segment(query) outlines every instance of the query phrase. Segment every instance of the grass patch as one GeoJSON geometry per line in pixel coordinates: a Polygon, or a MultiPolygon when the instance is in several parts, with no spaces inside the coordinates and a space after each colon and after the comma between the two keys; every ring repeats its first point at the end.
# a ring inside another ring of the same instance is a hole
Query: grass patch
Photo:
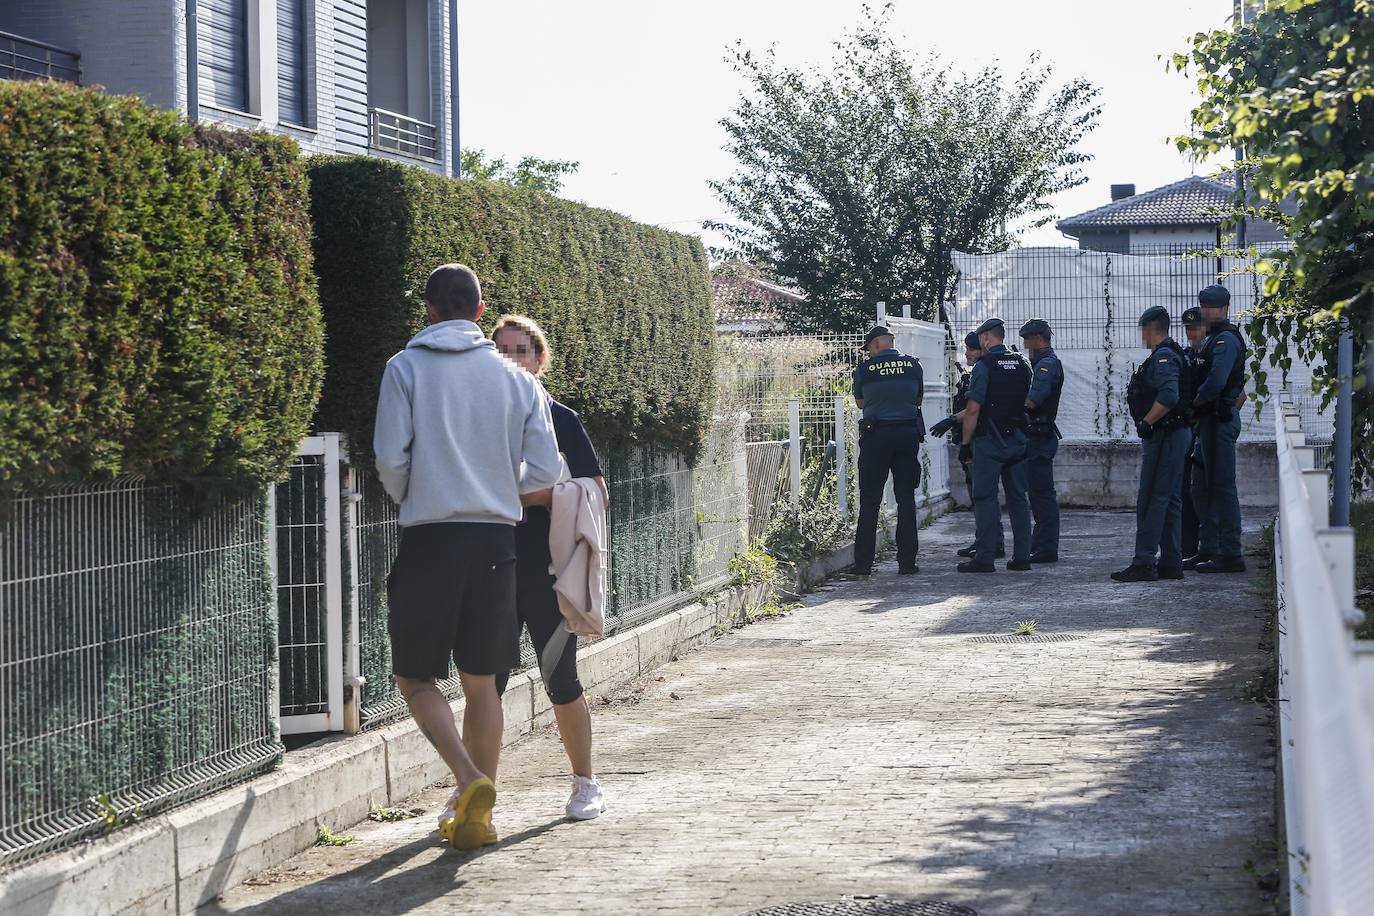
{"type": "Polygon", "coordinates": [[[316,846],[329,847],[341,847],[349,845],[357,838],[349,834],[335,834],[328,825],[322,822],[317,822],[317,839],[316,846]]]}
{"type": "Polygon", "coordinates": [[[1016,622],[1013,634],[1019,636],[1030,636],[1038,634],[1038,621],[1032,618],[1016,622]]]}
{"type": "Polygon", "coordinates": [[[1357,502],[1351,505],[1351,524],[1355,531],[1355,552],[1356,606],[1366,614],[1365,622],[1355,630],[1356,639],[1374,640],[1374,502],[1357,502]]]}

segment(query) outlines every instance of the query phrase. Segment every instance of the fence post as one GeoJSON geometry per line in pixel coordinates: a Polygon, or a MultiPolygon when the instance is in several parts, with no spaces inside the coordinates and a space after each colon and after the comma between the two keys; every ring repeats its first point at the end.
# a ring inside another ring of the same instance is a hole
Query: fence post
{"type": "Polygon", "coordinates": [[[847,428],[848,404],[844,396],[836,396],[834,400],[835,422],[835,434],[834,439],[836,446],[835,467],[837,480],[836,499],[837,509],[843,524],[848,525],[848,505],[849,473],[847,441],[847,428]]]}
{"type": "Polygon", "coordinates": [[[880,301],[877,304],[877,323],[883,323],[887,317],[887,313],[886,302],[880,301]]]}
{"type": "Polygon", "coordinates": [[[791,501],[793,511],[799,511],[800,507],[801,477],[801,449],[800,404],[799,399],[793,398],[788,401],[789,413],[789,474],[791,501]]]}
{"type": "Polygon", "coordinates": [[[909,320],[912,316],[912,307],[910,302],[902,304],[902,317],[909,320]]]}
{"type": "Polygon", "coordinates": [[[1336,527],[1348,526],[1350,522],[1351,478],[1352,453],[1351,448],[1353,383],[1353,336],[1348,319],[1342,317],[1338,348],[1338,369],[1339,389],[1336,404],[1333,449],[1333,478],[1332,525],[1336,527]]]}

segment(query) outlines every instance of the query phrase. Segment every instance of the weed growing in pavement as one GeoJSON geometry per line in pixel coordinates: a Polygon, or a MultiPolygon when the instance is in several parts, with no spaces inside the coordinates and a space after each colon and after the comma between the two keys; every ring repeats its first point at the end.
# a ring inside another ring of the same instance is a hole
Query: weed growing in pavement
{"type": "Polygon", "coordinates": [[[332,831],[327,824],[317,821],[317,839],[316,846],[327,847],[341,847],[346,846],[354,842],[357,837],[347,834],[337,834],[332,831]]]}
{"type": "Polygon", "coordinates": [[[369,800],[369,820],[377,822],[395,822],[410,819],[417,816],[418,812],[404,808],[383,806],[376,804],[375,801],[369,800]]]}
{"type": "Polygon", "coordinates": [[[741,586],[750,586],[758,584],[774,585],[778,579],[778,564],[776,559],[765,550],[762,539],[756,539],[744,550],[731,557],[728,563],[728,570],[735,584],[741,586]]]}
{"type": "Polygon", "coordinates": [[[1024,636],[1036,635],[1038,631],[1038,621],[1033,618],[1016,622],[1013,635],[1024,636]]]}
{"type": "Polygon", "coordinates": [[[91,803],[97,810],[97,817],[103,833],[108,834],[119,828],[131,824],[143,814],[140,806],[127,813],[121,813],[117,805],[113,802],[108,794],[103,793],[91,799],[91,803]]]}

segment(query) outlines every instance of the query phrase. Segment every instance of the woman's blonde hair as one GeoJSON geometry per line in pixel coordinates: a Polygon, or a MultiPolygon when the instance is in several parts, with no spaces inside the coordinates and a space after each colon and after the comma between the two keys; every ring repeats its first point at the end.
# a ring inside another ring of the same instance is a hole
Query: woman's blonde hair
{"type": "Polygon", "coordinates": [[[502,330],[512,328],[525,333],[530,339],[539,358],[539,375],[543,373],[551,358],[551,349],[544,333],[538,324],[531,318],[521,315],[504,315],[497,322],[493,330],[491,337],[494,342],[502,330]]]}

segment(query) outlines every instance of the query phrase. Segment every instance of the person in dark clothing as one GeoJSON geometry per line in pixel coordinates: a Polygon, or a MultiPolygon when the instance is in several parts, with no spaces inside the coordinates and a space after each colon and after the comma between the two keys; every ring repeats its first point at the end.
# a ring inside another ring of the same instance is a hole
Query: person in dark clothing
{"type": "Polygon", "coordinates": [[[876,552],[876,533],[879,510],[889,473],[897,506],[897,547],[899,575],[917,573],[918,537],[914,494],[920,482],[919,448],[925,434],[921,405],[924,392],[923,373],[918,359],[898,352],[892,332],[884,325],[874,325],[865,336],[865,349],[869,356],[856,367],[853,376],[853,396],[862,413],[858,463],[859,510],[855,540],[854,574],[871,575],[876,552]]]}
{"type": "Polygon", "coordinates": [[[995,545],[1002,525],[997,495],[999,480],[1004,491],[1013,532],[1013,552],[1006,569],[1017,571],[1031,570],[1029,559],[1032,524],[1026,492],[1026,415],[1024,403],[1029,393],[1031,370],[1024,360],[1004,346],[1005,326],[1000,317],[984,320],[977,331],[985,353],[972,372],[963,419],[960,460],[972,459],[976,532],[976,557],[957,566],[958,571],[968,573],[994,572],[995,545]]]}
{"type": "Polygon", "coordinates": [[[1051,345],[1051,328],[1045,320],[1036,318],[1026,322],[1019,332],[1031,361],[1032,377],[1030,390],[1025,403],[1028,419],[1028,435],[1026,469],[1029,501],[1034,521],[1031,543],[1030,563],[1055,563],[1058,559],[1060,518],[1054,479],[1053,465],[1060,437],[1056,423],[1058,406],[1064,382],[1064,370],[1051,345]]]}
{"type": "MultiPolygon", "coordinates": [[[[605,810],[604,792],[592,768],[592,735],[590,711],[577,673],[577,639],[565,624],[555,591],[549,540],[551,488],[524,497],[525,516],[516,529],[516,605],[520,625],[527,629],[537,658],[541,678],[554,710],[559,732],[573,771],[573,789],[565,810],[572,820],[593,819],[605,810]]],[[[609,501],[603,473],[592,443],[576,412],[550,397],[549,402],[557,445],[566,462],[569,478],[595,479],[605,504],[609,501]]],[[[501,317],[491,336],[500,353],[535,377],[541,376],[551,355],[546,337],[535,321],[516,314],[501,317]]],[[[504,692],[509,673],[498,678],[498,686],[504,692]]]]}
{"type": "Polygon", "coordinates": [[[1181,478],[1185,454],[1191,434],[1185,392],[1179,388],[1184,368],[1183,350],[1169,335],[1170,316],[1164,306],[1151,306],[1139,318],[1142,341],[1152,351],[1133,378],[1128,391],[1128,401],[1142,444],[1140,478],[1136,509],[1137,517],[1135,554],[1129,567],[1111,574],[1112,579],[1121,582],[1140,582],[1184,578],[1181,548],[1181,478]]]}
{"type": "MultiPolygon", "coordinates": [[[[931,427],[930,434],[942,437],[952,430],[959,430],[967,402],[967,394],[972,376],[971,368],[976,365],[983,355],[982,345],[977,334],[971,330],[964,338],[965,349],[964,361],[969,370],[961,369],[952,402],[952,414],[931,427]]],[[[959,461],[960,466],[963,472],[970,503],[973,504],[973,489],[971,461],[959,461]]],[[[976,551],[976,543],[972,543],[957,551],[957,555],[965,558],[974,556],[976,551]]],[[[1005,537],[1000,528],[996,555],[997,559],[1005,557],[1005,537]]]]}
{"type": "Polygon", "coordinates": [[[1199,303],[1209,330],[1199,353],[1197,391],[1193,409],[1198,418],[1196,457],[1201,473],[1194,478],[1194,494],[1200,522],[1199,553],[1185,561],[1184,568],[1204,573],[1244,572],[1246,568],[1241,548],[1241,516],[1236,476],[1236,446],[1241,427],[1239,407],[1244,391],[1246,349],[1240,329],[1226,318],[1231,296],[1224,286],[1212,285],[1199,292],[1199,303]]]}
{"type": "MultiPolygon", "coordinates": [[[[1181,517],[1182,521],[1181,550],[1185,558],[1193,557],[1198,553],[1200,521],[1195,507],[1192,490],[1195,466],[1196,430],[1190,427],[1190,437],[1183,468],[1181,497],[1182,505],[1181,517]]],[[[1206,332],[1200,308],[1193,307],[1183,311],[1182,320],[1188,344],[1185,350],[1185,370],[1195,374],[1199,354],[1206,332]]]]}

